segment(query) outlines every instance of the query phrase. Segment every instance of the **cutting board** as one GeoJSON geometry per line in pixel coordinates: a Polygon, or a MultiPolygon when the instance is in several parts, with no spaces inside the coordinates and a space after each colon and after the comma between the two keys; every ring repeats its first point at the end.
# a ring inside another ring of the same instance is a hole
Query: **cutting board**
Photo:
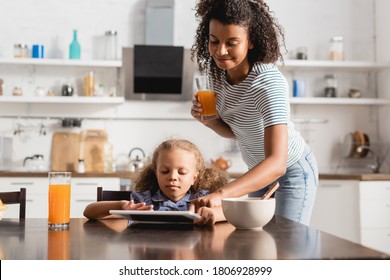
{"type": "Polygon", "coordinates": [[[104,147],[107,142],[107,132],[103,130],[83,130],[80,135],[80,159],[84,159],[85,168],[86,172],[104,172],[104,147]]]}
{"type": "Polygon", "coordinates": [[[59,132],[55,132],[52,137],[51,156],[51,171],[77,171],[79,152],[79,145],[80,137],[79,133],[59,132]]]}

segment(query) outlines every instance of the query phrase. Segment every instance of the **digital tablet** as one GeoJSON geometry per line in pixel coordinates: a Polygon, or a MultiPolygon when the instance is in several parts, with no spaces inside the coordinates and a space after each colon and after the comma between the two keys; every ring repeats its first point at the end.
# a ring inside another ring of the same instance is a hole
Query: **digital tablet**
{"type": "Polygon", "coordinates": [[[153,224],[180,223],[192,224],[194,220],[200,218],[200,215],[190,211],[155,211],[133,210],[110,210],[109,212],[110,214],[119,215],[123,216],[134,222],[141,223],[153,224]]]}

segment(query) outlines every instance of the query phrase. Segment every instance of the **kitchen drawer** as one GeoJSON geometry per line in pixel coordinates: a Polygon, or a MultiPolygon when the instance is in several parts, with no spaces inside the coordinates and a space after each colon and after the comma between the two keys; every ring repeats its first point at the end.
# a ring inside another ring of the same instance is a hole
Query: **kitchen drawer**
{"type": "Polygon", "coordinates": [[[390,199],[390,181],[370,181],[368,182],[360,182],[359,186],[360,196],[361,199],[390,199]]]}
{"type": "Polygon", "coordinates": [[[363,245],[385,253],[390,254],[390,228],[386,228],[388,229],[363,229],[361,232],[361,244],[363,245]]]}
{"type": "Polygon", "coordinates": [[[116,190],[120,190],[120,179],[118,178],[72,178],[71,184],[72,186],[72,194],[88,194],[92,195],[92,193],[96,199],[97,192],[97,188],[99,187],[103,187],[103,189],[116,190]]]}
{"type": "Polygon", "coordinates": [[[360,216],[361,228],[390,228],[390,199],[386,200],[380,199],[382,200],[376,199],[364,200],[360,200],[360,216]]]}
{"type": "Polygon", "coordinates": [[[34,178],[32,177],[18,178],[2,177],[4,178],[0,178],[0,191],[4,192],[5,191],[16,191],[20,189],[21,188],[26,188],[27,192],[27,194],[26,192],[27,199],[29,195],[36,194],[47,194],[48,190],[48,179],[46,178],[34,178]]]}

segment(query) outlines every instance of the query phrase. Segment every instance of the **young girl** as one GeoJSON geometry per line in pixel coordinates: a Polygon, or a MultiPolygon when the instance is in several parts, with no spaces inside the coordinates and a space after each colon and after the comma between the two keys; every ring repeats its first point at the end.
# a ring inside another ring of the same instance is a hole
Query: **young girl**
{"type": "Polygon", "coordinates": [[[207,72],[211,79],[213,88],[217,96],[217,108],[219,119],[202,121],[200,117],[202,112],[200,103],[194,99],[191,111],[192,116],[218,134],[224,137],[237,139],[243,158],[249,169],[243,176],[211,194],[194,200],[190,210],[205,206],[220,206],[222,197],[237,197],[247,194],[251,196],[261,196],[274,181],[278,181],[280,186],[275,195],[276,201],[276,214],[305,224],[309,223],[318,181],[318,169],[314,155],[299,133],[295,130],[290,118],[288,83],[275,65],[279,58],[283,61],[279,39],[284,44],[283,30],[272,16],[268,6],[263,0],[199,0],[196,6],[196,15],[200,20],[191,54],[196,58],[201,72],[207,72]]]}
{"type": "MultiPolygon", "coordinates": [[[[128,201],[103,201],[95,202],[87,206],[84,212],[84,216],[90,219],[95,219],[104,218],[109,216],[109,210],[148,210],[167,211],[174,210],[187,211],[191,200],[206,195],[227,183],[227,176],[219,170],[212,167],[206,168],[204,160],[198,148],[192,143],[186,140],[167,140],[158,146],[153,155],[152,162],[143,169],[135,183],[134,191],[128,201]]],[[[216,222],[225,220],[221,207],[212,208],[204,207],[200,207],[196,212],[202,216],[194,223],[207,224],[213,224],[216,222]]]]}

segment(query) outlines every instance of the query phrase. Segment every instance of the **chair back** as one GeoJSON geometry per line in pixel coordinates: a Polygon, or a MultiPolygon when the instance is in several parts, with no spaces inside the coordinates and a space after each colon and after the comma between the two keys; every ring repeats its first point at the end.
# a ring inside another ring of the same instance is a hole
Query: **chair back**
{"type": "Polygon", "coordinates": [[[19,210],[19,217],[20,219],[24,219],[26,214],[26,188],[20,188],[20,191],[8,192],[0,192],[0,198],[4,204],[18,204],[20,205],[19,210]]]}
{"type": "Polygon", "coordinates": [[[104,191],[102,187],[98,187],[97,190],[97,201],[110,201],[125,200],[129,200],[130,198],[131,191],[121,191],[105,190],[104,191]]]}

